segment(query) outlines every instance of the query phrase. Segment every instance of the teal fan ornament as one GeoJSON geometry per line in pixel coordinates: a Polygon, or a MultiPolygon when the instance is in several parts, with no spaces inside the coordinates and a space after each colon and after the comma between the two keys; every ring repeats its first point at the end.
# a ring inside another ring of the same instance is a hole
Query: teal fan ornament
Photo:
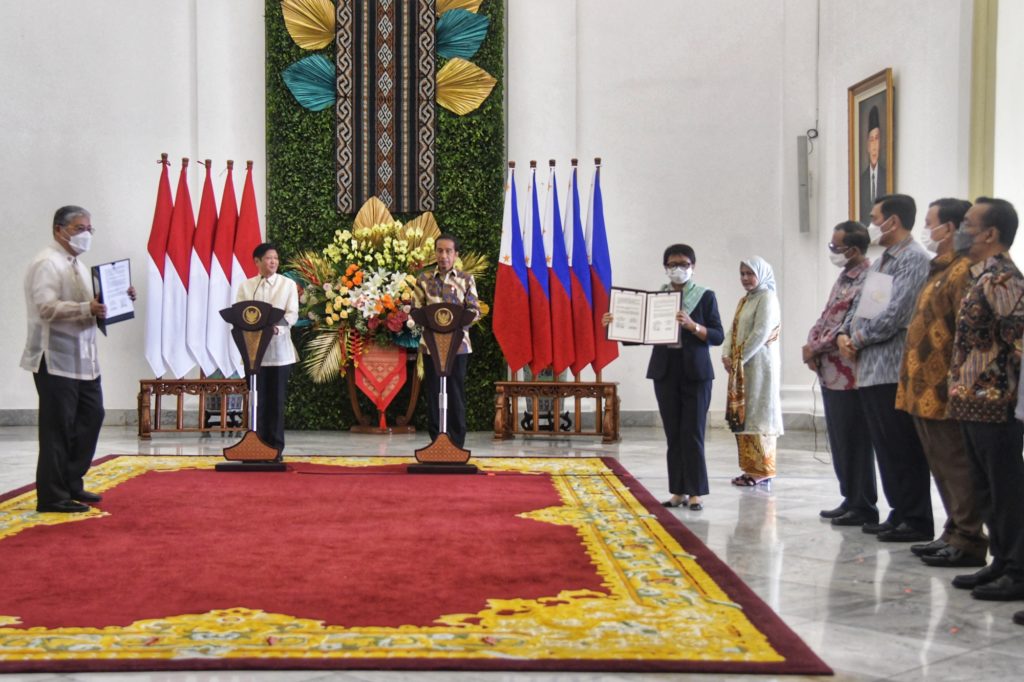
{"type": "Polygon", "coordinates": [[[454,9],[444,13],[436,23],[437,54],[444,58],[459,57],[469,59],[475,56],[487,34],[489,23],[489,17],[477,14],[464,9],[454,9]]]}
{"type": "Polygon", "coordinates": [[[311,111],[320,111],[333,105],[336,97],[335,84],[335,67],[324,55],[316,54],[302,59],[286,68],[282,74],[282,78],[293,95],[300,105],[311,111]]]}

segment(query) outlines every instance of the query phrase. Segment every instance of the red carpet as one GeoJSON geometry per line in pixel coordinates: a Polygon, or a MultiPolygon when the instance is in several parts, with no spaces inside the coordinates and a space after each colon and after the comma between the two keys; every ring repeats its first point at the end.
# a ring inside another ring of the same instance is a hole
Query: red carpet
{"type": "Polygon", "coordinates": [[[754,595],[614,461],[477,459],[488,475],[467,476],[405,475],[404,464],[380,464],[381,460],[295,458],[286,474],[217,473],[209,469],[211,458],[118,457],[95,465],[89,486],[103,490],[105,499],[91,515],[37,515],[32,492],[17,491],[0,498],[0,567],[0,671],[36,671],[243,668],[355,668],[571,670],[714,670],[735,672],[826,673],[829,669],[754,595]],[[725,656],[723,661],[665,660],[657,650],[637,655],[630,644],[609,659],[602,651],[600,637],[591,631],[569,637],[561,648],[545,641],[543,618],[577,608],[576,619],[606,602],[618,610],[630,589],[618,573],[623,550],[604,547],[631,527],[592,529],[606,517],[593,508],[607,506],[609,525],[623,504],[648,512],[653,538],[676,539],[701,567],[700,576],[673,568],[676,586],[689,577],[700,590],[702,580],[742,606],[757,644],[742,656],[725,656]],[[76,653],[74,645],[26,646],[24,633],[52,633],[54,643],[80,636],[94,645],[76,653]],[[510,630],[536,629],[538,641],[510,643],[510,630]],[[444,638],[473,639],[473,644],[448,651],[444,638]],[[336,635],[337,647],[314,648],[336,635]],[[394,642],[398,633],[422,641],[394,642]]]}

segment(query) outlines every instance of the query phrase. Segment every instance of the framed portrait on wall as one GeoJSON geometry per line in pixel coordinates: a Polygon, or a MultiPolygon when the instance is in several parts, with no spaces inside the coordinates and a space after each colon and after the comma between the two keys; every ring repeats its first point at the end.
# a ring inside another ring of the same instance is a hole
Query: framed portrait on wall
{"type": "Polygon", "coordinates": [[[849,217],[866,225],[870,223],[870,212],[876,198],[894,191],[895,166],[894,149],[894,97],[892,69],[887,68],[855,84],[848,89],[849,129],[849,217]]]}

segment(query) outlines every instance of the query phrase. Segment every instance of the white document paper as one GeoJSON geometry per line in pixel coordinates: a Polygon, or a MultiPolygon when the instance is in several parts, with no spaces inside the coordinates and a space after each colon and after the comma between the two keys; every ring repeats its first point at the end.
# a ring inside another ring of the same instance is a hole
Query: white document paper
{"type": "Polygon", "coordinates": [[[867,274],[861,293],[858,305],[853,316],[868,319],[874,319],[888,307],[892,297],[893,277],[887,274],[872,271],[867,274]]]}
{"type": "Polygon", "coordinates": [[[647,322],[645,330],[644,341],[649,344],[676,344],[679,340],[679,325],[674,317],[680,308],[681,296],[678,291],[669,292],[648,294],[646,317],[647,322]]]}
{"type": "Polygon", "coordinates": [[[134,318],[134,304],[128,294],[128,289],[132,286],[131,281],[130,263],[129,259],[124,259],[92,267],[94,293],[99,296],[106,307],[106,317],[102,320],[101,330],[107,325],[134,318]]]}
{"type": "Polygon", "coordinates": [[[644,343],[644,323],[646,292],[622,289],[612,287],[608,309],[613,318],[607,329],[607,339],[612,340],[633,343],[644,343]]]}

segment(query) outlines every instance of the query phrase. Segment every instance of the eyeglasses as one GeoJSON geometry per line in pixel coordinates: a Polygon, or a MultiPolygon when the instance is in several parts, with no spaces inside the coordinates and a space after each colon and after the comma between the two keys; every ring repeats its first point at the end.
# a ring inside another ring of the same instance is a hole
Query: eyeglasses
{"type": "Polygon", "coordinates": [[[831,242],[828,245],[828,249],[833,253],[839,254],[848,251],[851,247],[844,245],[837,245],[831,242]]]}
{"type": "Polygon", "coordinates": [[[96,229],[89,225],[88,227],[79,225],[77,226],[63,225],[68,228],[68,231],[72,234],[78,234],[86,232],[94,234],[96,229]]]}
{"type": "Polygon", "coordinates": [[[676,268],[687,269],[692,267],[692,263],[686,262],[677,262],[675,263],[669,263],[665,265],[665,270],[670,271],[676,269],[676,268]]]}

